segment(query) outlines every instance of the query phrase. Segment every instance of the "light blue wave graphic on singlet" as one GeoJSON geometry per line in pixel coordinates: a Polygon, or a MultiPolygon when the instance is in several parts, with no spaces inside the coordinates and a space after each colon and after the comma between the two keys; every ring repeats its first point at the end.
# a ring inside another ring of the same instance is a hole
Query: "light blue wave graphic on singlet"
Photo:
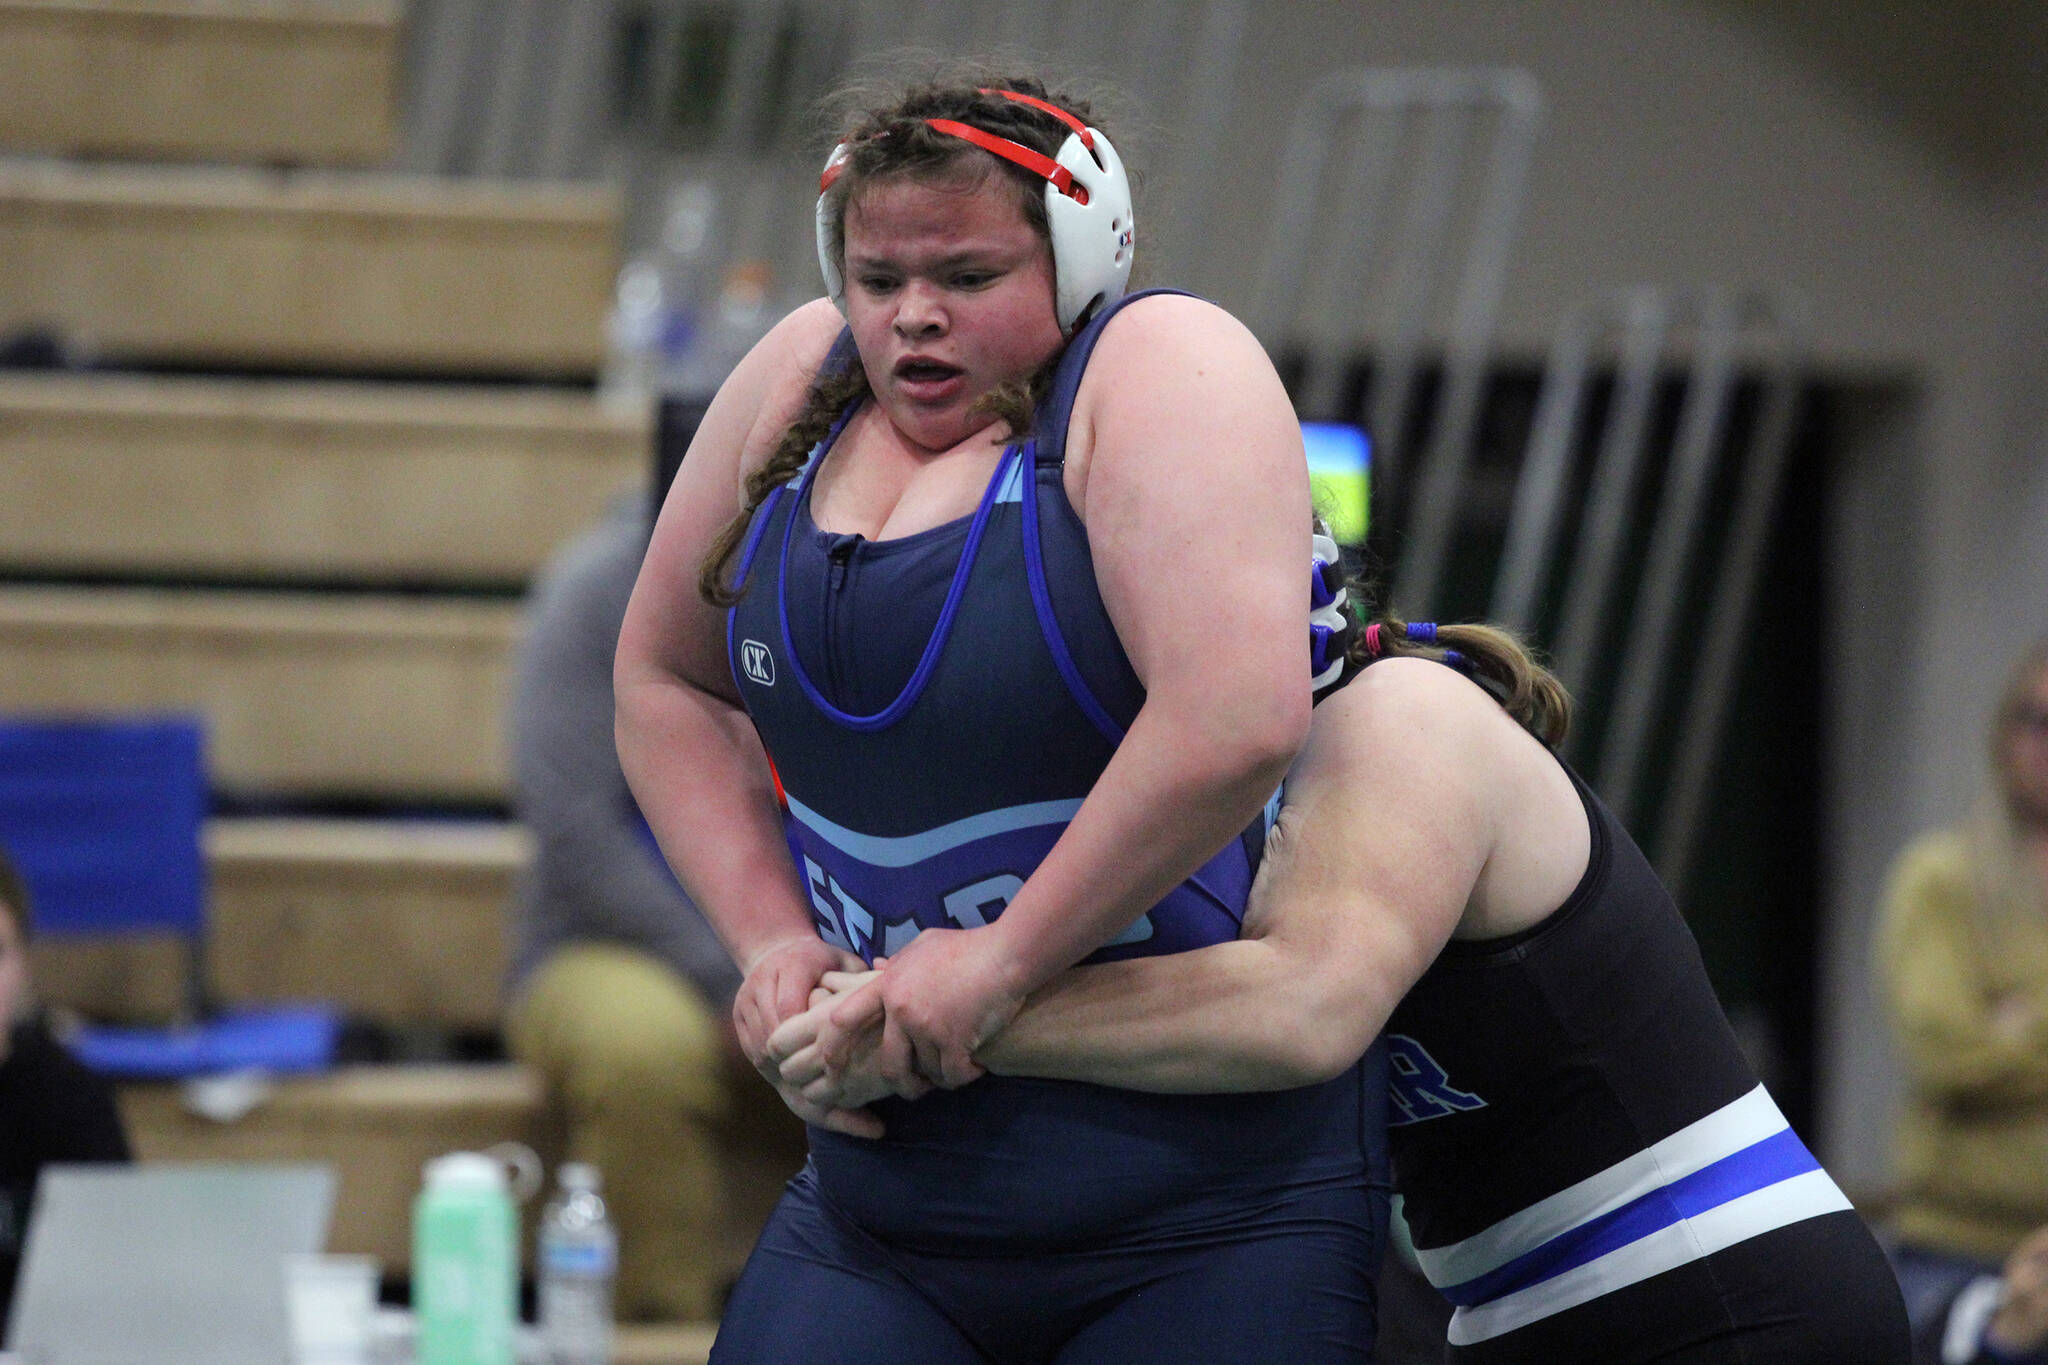
{"type": "MultiPolygon", "coordinates": [[[[1060,836],[1082,803],[1078,798],[1031,803],[985,812],[908,836],[876,836],[846,828],[786,793],[792,849],[821,937],[868,960],[896,953],[926,928],[979,928],[999,917],[1060,836]]],[[[1155,938],[1154,913],[1139,915],[1105,950],[1147,944],[1155,938]]]]}
{"type": "Polygon", "coordinates": [[[1083,803],[1077,798],[1026,804],[981,813],[913,835],[892,837],[867,835],[843,827],[788,795],[788,809],[800,824],[839,850],[874,867],[897,868],[909,867],[961,846],[1010,831],[1070,822],[1083,803]]]}

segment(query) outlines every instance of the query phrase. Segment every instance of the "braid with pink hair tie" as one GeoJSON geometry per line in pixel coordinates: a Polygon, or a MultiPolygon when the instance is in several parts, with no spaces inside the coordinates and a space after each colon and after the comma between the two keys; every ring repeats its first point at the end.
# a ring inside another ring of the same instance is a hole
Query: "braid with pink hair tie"
{"type": "Polygon", "coordinates": [[[1367,626],[1364,635],[1365,648],[1369,657],[1377,659],[1381,655],[1383,648],[1381,637],[1381,624],[1376,621],[1367,626]]]}

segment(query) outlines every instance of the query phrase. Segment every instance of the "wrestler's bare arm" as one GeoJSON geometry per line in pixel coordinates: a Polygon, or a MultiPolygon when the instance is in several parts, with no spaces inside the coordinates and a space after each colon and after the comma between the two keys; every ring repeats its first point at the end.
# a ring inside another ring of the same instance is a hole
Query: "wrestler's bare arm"
{"type": "MultiPolygon", "coordinates": [[[[1502,826],[1497,706],[1440,665],[1417,660],[1380,664],[1318,709],[1254,885],[1242,939],[1197,950],[1071,969],[1036,992],[1014,1021],[976,1054],[991,1071],[1087,1081],[1142,1090],[1200,1092],[1280,1089],[1327,1079],[1355,1061],[1458,925],[1502,826]]],[[[855,1073],[836,1091],[805,1049],[816,1012],[791,1019],[770,1042],[770,1054],[784,1057],[784,1079],[860,1105],[887,1089],[855,1073]]]]}
{"type": "Polygon", "coordinates": [[[725,656],[723,615],[696,592],[699,564],[717,532],[742,506],[743,477],[766,456],[801,404],[806,387],[841,324],[835,309],[821,300],[788,316],[743,360],[712,402],[661,512],[622,627],[615,667],[616,733],[621,760],[630,785],[672,867],[749,978],[734,1011],[742,1043],[756,1060],[769,1030],[802,1007],[820,972],[848,961],[818,938],[784,840],[768,763],[757,734],[739,704],[725,656]]]}

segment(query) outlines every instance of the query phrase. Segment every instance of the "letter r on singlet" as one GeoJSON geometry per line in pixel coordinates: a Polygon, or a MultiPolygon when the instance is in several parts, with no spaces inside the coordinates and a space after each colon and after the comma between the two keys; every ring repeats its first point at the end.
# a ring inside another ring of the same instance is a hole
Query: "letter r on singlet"
{"type": "Polygon", "coordinates": [[[999,874],[954,890],[943,898],[948,919],[963,928],[983,927],[1001,914],[1023,885],[1022,879],[1012,874],[999,874]]]}
{"type": "Polygon", "coordinates": [[[1486,1102],[1480,1097],[1452,1086],[1447,1073],[1415,1039],[1406,1035],[1387,1034],[1390,1071],[1389,1096],[1396,1112],[1389,1120],[1390,1126],[1399,1126],[1486,1107],[1486,1102]]]}

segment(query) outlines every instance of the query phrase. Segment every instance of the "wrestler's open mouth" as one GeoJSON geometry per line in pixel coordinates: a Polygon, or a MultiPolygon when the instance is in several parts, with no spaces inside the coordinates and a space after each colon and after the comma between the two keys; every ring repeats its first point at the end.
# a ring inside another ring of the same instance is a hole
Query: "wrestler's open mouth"
{"type": "Polygon", "coordinates": [[[899,377],[915,382],[941,380],[962,372],[959,368],[934,361],[918,360],[906,360],[897,365],[896,372],[899,377]]]}

